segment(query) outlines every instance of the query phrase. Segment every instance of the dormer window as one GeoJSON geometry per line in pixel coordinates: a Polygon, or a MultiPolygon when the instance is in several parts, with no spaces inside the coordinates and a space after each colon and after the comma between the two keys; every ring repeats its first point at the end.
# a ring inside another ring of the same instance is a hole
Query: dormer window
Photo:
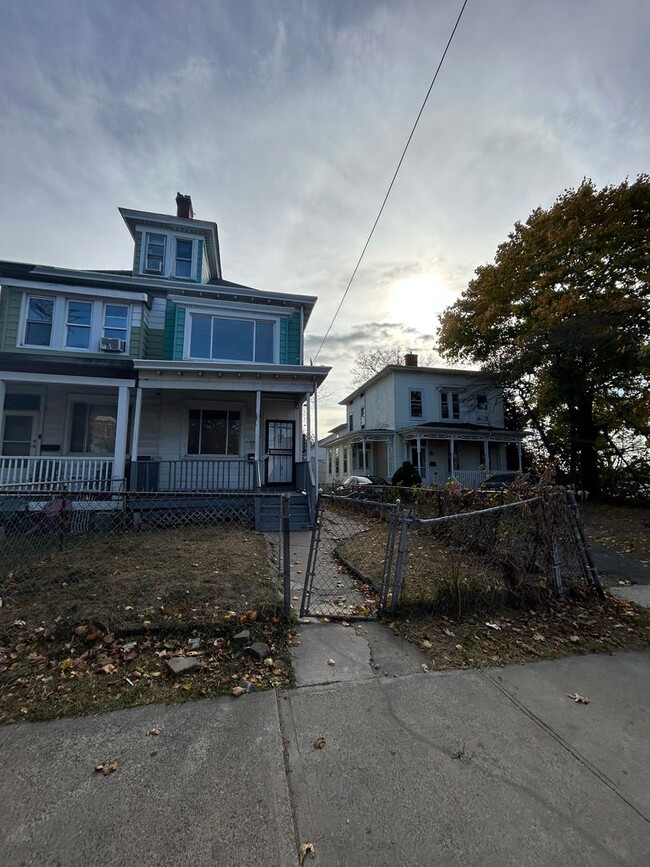
{"type": "Polygon", "coordinates": [[[155,233],[147,233],[146,238],[145,265],[145,272],[152,273],[163,275],[165,270],[166,235],[155,233]]]}
{"type": "Polygon", "coordinates": [[[175,266],[174,273],[176,277],[185,278],[191,278],[192,274],[193,244],[192,240],[176,239],[175,246],[175,266]]]}

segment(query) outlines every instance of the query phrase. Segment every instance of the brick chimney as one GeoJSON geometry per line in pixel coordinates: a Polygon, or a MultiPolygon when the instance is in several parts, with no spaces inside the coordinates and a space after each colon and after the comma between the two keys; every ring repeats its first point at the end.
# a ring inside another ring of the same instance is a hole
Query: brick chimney
{"type": "Polygon", "coordinates": [[[191,196],[177,193],[176,199],[177,211],[177,217],[181,218],[192,219],[194,215],[192,205],[191,196]]]}
{"type": "Polygon", "coordinates": [[[411,353],[405,353],[404,360],[405,366],[410,367],[418,367],[418,355],[411,353]]]}

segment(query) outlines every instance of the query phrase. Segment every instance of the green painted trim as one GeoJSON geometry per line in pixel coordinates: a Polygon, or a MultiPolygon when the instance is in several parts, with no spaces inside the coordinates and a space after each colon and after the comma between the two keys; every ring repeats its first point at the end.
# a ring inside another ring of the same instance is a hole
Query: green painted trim
{"type": "Polygon", "coordinates": [[[164,331],[157,329],[149,329],[148,338],[145,358],[162,360],[166,357],[164,353],[164,349],[165,335],[164,331]]]}
{"type": "Polygon", "coordinates": [[[288,319],[284,317],[280,319],[280,334],[279,341],[280,339],[279,352],[279,360],[280,364],[288,364],[288,349],[287,351],[288,344],[288,319]]]}
{"type": "Polygon", "coordinates": [[[22,298],[22,290],[7,287],[2,289],[0,300],[0,321],[2,328],[0,335],[0,348],[4,351],[16,351],[16,347],[19,323],[22,298]]]}
{"type": "Polygon", "coordinates": [[[286,364],[301,364],[302,360],[300,356],[301,342],[301,320],[299,312],[296,312],[291,315],[288,322],[286,356],[286,364]]]}
{"type": "Polygon", "coordinates": [[[167,298],[166,304],[163,349],[163,358],[166,360],[172,360],[174,356],[174,341],[176,317],[176,305],[167,298]]]}

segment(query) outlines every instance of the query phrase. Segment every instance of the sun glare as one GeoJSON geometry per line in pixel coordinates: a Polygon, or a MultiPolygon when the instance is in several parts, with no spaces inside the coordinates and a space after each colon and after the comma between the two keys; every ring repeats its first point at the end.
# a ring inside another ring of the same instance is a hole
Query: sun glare
{"type": "Polygon", "coordinates": [[[437,325],[437,315],[448,305],[447,288],[443,279],[434,273],[428,273],[413,276],[397,282],[392,291],[392,298],[389,305],[389,317],[392,322],[399,323],[426,333],[431,333],[437,325]]]}

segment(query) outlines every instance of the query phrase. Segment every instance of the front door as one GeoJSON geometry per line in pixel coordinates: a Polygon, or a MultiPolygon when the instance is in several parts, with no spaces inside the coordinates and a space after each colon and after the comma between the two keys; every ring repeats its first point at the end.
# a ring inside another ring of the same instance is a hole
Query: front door
{"type": "Polygon", "coordinates": [[[268,420],[266,424],[266,484],[294,484],[294,443],[295,423],[291,421],[274,421],[268,420]]]}
{"type": "Polygon", "coordinates": [[[4,418],[1,455],[9,457],[18,456],[33,456],[36,452],[36,437],[38,413],[26,411],[20,412],[5,411],[4,418]]]}

